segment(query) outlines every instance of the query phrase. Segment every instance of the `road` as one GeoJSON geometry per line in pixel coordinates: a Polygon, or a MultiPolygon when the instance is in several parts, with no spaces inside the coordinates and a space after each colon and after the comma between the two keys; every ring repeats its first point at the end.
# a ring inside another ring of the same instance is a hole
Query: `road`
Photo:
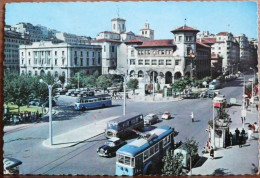
{"type": "MultiPolygon", "coordinates": [[[[16,158],[24,162],[20,168],[20,174],[54,174],[56,175],[63,174],[106,175],[115,175],[115,157],[111,158],[105,158],[99,157],[96,153],[97,148],[102,145],[106,140],[103,135],[99,136],[73,147],[55,149],[44,147],[42,141],[48,138],[48,121],[42,123],[33,125],[24,129],[9,133],[4,136],[4,156],[16,158]]],[[[151,102],[147,103],[143,102],[136,102],[128,100],[126,109],[127,113],[134,112],[140,112],[144,114],[153,113],[157,114],[161,116],[162,112],[168,111],[172,114],[173,118],[169,120],[162,120],[153,126],[168,125],[174,127],[178,134],[175,138],[175,142],[192,137],[199,142],[199,151],[203,148],[208,138],[208,134],[205,131],[208,125],[208,121],[212,118],[212,100],[207,98],[205,99],[196,99],[184,100],[176,102],[151,102]],[[192,111],[196,122],[192,123],[190,117],[192,111]]],[[[72,105],[74,101],[65,99],[66,102],[59,102],[56,110],[61,110],[54,115],[53,127],[54,135],[58,135],[87,124],[109,117],[122,115],[122,105],[123,101],[113,101],[113,107],[102,109],[92,110],[83,112],[73,111],[72,105]],[[92,115],[97,114],[96,118],[92,115]]],[[[226,83],[224,88],[219,91],[226,96],[228,102],[230,98],[237,98],[241,103],[242,97],[242,91],[243,79],[240,78],[233,81],[226,83]]],[[[247,79],[253,76],[246,76],[247,79]]]]}

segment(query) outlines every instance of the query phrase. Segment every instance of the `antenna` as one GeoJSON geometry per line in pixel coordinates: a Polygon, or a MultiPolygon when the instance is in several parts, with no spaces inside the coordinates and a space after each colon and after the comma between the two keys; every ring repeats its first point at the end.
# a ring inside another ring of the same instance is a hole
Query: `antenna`
{"type": "Polygon", "coordinates": [[[119,19],[119,8],[117,4],[117,13],[119,19]]]}
{"type": "Polygon", "coordinates": [[[187,19],[185,17],[185,21],[184,26],[186,26],[186,21],[187,19]]]}

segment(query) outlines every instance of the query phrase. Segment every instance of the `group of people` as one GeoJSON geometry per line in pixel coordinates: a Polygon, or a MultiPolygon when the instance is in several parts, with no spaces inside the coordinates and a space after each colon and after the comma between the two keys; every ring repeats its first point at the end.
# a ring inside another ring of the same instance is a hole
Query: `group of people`
{"type": "Polygon", "coordinates": [[[240,133],[240,131],[237,127],[235,131],[235,138],[236,142],[239,146],[239,148],[241,148],[243,144],[244,144],[246,139],[245,135],[246,135],[244,128],[243,127],[240,133]]]}
{"type": "Polygon", "coordinates": [[[8,114],[4,115],[4,121],[6,121],[8,123],[26,123],[30,122],[37,121],[41,120],[42,116],[42,114],[37,111],[38,112],[26,112],[18,114],[8,114]]]}

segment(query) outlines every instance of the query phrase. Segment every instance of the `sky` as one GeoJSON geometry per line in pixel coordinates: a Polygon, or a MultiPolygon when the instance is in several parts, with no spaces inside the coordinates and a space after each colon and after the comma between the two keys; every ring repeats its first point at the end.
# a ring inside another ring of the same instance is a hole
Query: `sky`
{"type": "Polygon", "coordinates": [[[197,29],[202,32],[207,30],[211,33],[215,34],[224,31],[232,32],[234,35],[244,33],[250,38],[257,38],[257,3],[245,1],[241,2],[234,2],[230,1],[224,2],[167,2],[163,1],[155,2],[126,2],[83,2],[51,3],[12,3],[6,5],[5,23],[8,25],[14,25],[20,22],[28,22],[34,25],[40,24],[49,28],[64,32],[80,35],[89,36],[95,38],[98,33],[102,31],[111,30],[111,18],[120,17],[126,19],[126,30],[139,34],[139,30],[143,28],[145,23],[150,23],[150,28],[155,30],[155,39],[170,39],[174,37],[170,31],[184,25],[186,17],[186,25],[197,29]]]}

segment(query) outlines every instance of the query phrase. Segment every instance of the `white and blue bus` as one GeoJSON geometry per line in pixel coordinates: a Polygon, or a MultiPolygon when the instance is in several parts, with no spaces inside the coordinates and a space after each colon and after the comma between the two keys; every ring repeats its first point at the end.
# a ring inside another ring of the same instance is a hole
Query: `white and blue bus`
{"type": "Polygon", "coordinates": [[[112,103],[111,96],[107,94],[105,94],[101,95],[91,96],[78,98],[78,99],[74,106],[75,110],[85,110],[89,109],[102,108],[112,106],[112,103]]]}
{"type": "Polygon", "coordinates": [[[131,176],[136,175],[148,175],[152,173],[155,173],[154,170],[158,169],[158,165],[162,165],[162,158],[166,155],[166,151],[174,147],[174,129],[169,126],[161,126],[142,135],[137,139],[120,148],[116,153],[116,175],[120,176],[123,175],[127,175],[131,176]]]}
{"type": "Polygon", "coordinates": [[[136,130],[142,130],[144,127],[144,123],[143,116],[144,115],[135,113],[131,113],[124,116],[120,117],[113,121],[109,121],[107,124],[107,127],[105,131],[105,137],[108,138],[116,137],[120,138],[131,135],[133,132],[134,134],[136,130]]]}

